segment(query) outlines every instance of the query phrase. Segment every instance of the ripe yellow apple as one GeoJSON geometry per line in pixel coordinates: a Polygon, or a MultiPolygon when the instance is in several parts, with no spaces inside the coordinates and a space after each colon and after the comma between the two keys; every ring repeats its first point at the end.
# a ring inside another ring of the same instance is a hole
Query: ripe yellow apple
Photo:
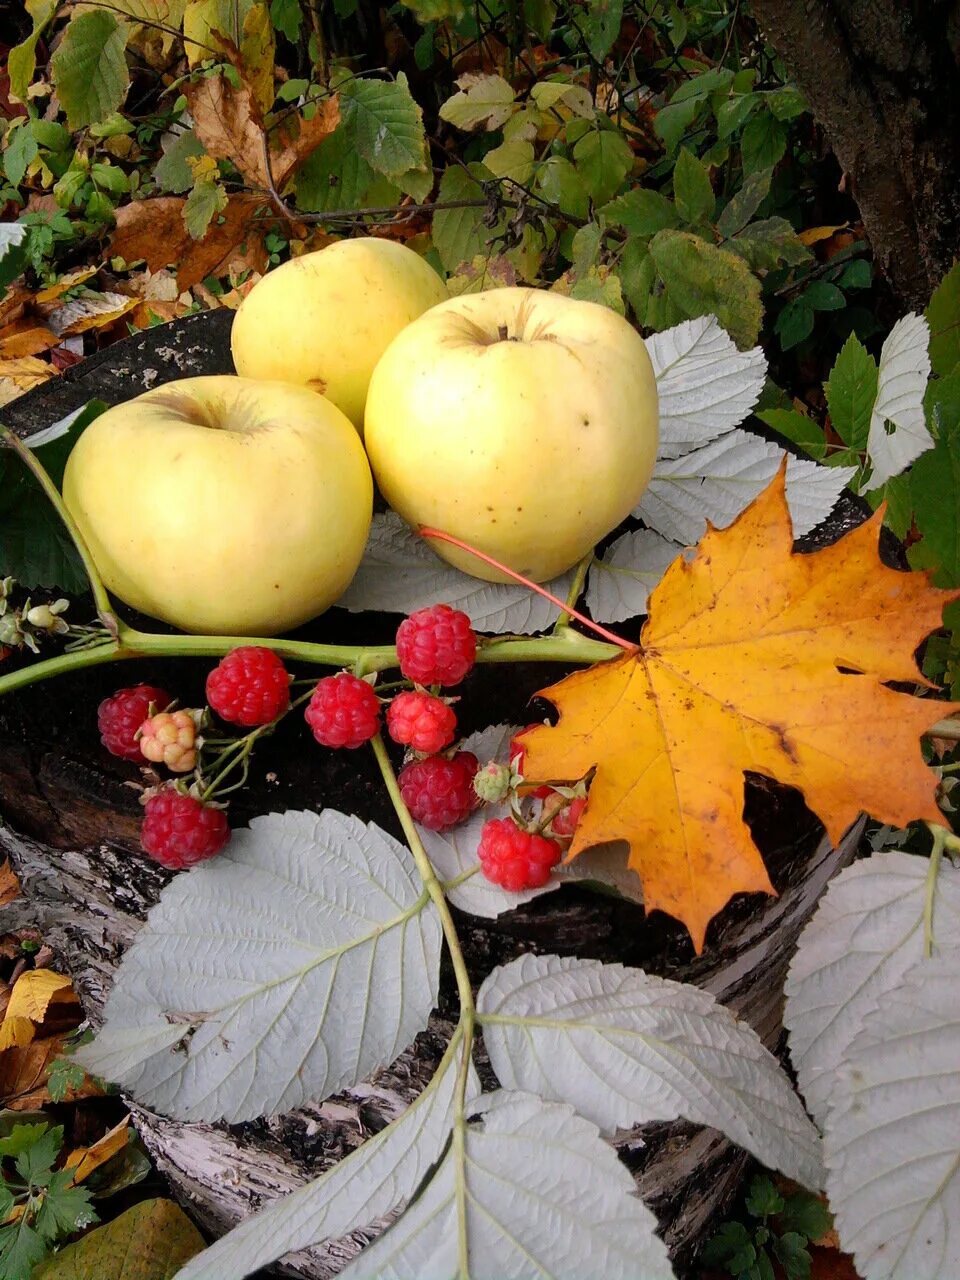
{"type": "MultiPolygon", "coordinates": [[[[652,474],[658,442],[658,407],[655,377],[643,340],[626,320],[603,306],[533,289],[506,288],[457,297],[432,309],[397,335],[373,373],[366,408],[365,443],[377,483],[390,505],[410,524],[435,526],[464,540],[535,581],[546,581],[572,566],[634,509],[652,474]]],[[[492,582],[507,579],[472,555],[436,541],[433,549],[459,568],[492,582]]]]}
{"type": "Polygon", "coordinates": [[[290,260],[260,280],[243,301],[234,319],[231,338],[233,358],[238,375],[304,384],[326,395],[362,431],[365,400],[372,370],[390,341],[409,323],[448,296],[443,280],[420,256],[406,246],[381,238],[366,237],[339,241],[320,250],[290,260]]]}
{"type": "Polygon", "coordinates": [[[360,439],[348,419],[328,400],[304,387],[225,376],[208,376],[174,381],[108,410],[84,431],[67,460],[62,493],[110,592],[138,610],[192,632],[277,635],[311,619],[334,602],[350,583],[361,557],[372,517],[372,479],[360,439]]]}

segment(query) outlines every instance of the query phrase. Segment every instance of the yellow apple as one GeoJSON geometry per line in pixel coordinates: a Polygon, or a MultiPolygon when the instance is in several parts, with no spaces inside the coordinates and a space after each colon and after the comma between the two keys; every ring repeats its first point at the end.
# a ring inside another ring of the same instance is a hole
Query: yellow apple
{"type": "Polygon", "coordinates": [[[416,252],[396,242],[372,237],[342,240],[317,251],[292,259],[261,279],[245,298],[234,319],[231,340],[234,363],[239,375],[304,384],[324,394],[362,431],[364,408],[371,371],[388,344],[406,325],[449,295],[439,275],[416,252]]]}
{"type": "Polygon", "coordinates": [[[62,493],[110,592],[138,610],[192,632],[276,635],[303,623],[331,605],[349,584],[361,559],[372,515],[372,479],[356,429],[334,404],[307,388],[228,376],[208,376],[168,383],[105,412],[84,431],[67,460],[62,493]]]}
{"type": "MultiPolygon", "coordinates": [[[[377,483],[389,504],[412,526],[431,525],[460,538],[535,581],[544,582],[571,567],[633,510],[650,479],[658,447],[658,407],[655,377],[643,340],[627,321],[604,306],[534,289],[506,288],[457,297],[432,309],[396,336],[373,372],[366,408],[365,443],[377,483]]],[[[468,553],[434,541],[433,548],[457,567],[492,582],[508,579],[468,553]]]]}

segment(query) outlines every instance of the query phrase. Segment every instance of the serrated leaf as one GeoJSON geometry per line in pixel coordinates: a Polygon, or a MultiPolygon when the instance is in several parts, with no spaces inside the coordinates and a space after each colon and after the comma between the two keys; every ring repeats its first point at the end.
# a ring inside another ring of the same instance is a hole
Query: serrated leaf
{"type": "MultiPolygon", "coordinates": [[[[784,452],[776,445],[746,431],[736,430],[679,459],[659,459],[652,480],[634,513],[649,527],[685,546],[697,542],[704,533],[707,521],[718,528],[725,528],[768,486],[781,464],[784,452]]],[[[787,464],[787,498],[795,536],[802,536],[827,517],[843,489],[855,473],[856,468],[824,467],[812,461],[790,457],[787,464]]]]}
{"type": "Polygon", "coordinates": [[[595,61],[602,63],[618,37],[623,19],[624,0],[588,0],[585,17],[583,21],[583,32],[589,52],[595,61]]]}
{"type": "MultiPolygon", "coordinates": [[[[560,881],[553,878],[543,887],[515,893],[509,892],[489,880],[482,874],[477,854],[482,828],[487,820],[509,816],[509,804],[484,806],[464,822],[444,832],[435,832],[418,825],[418,830],[429,858],[440,878],[446,882],[460,881],[447,889],[447,897],[455,907],[476,916],[491,919],[560,887],[560,881]]],[[[482,765],[492,760],[509,764],[509,744],[521,726],[497,725],[471,735],[464,741],[462,749],[474,753],[482,765]]]]}
{"type": "Polygon", "coordinates": [[[33,1280],[173,1280],[182,1265],[204,1247],[203,1238],[181,1209],[170,1200],[150,1199],[135,1205],[106,1225],[90,1233],[74,1244],[60,1251],[35,1273],[33,1280]]]}
{"type": "Polygon", "coordinates": [[[54,1173],[45,1191],[34,1225],[41,1238],[52,1244],[60,1238],[67,1237],[99,1220],[92,1207],[91,1193],[86,1187],[73,1187],[73,1169],[65,1169],[54,1173]]]}
{"type": "Polygon", "coordinates": [[[11,95],[22,102],[27,100],[27,89],[34,77],[36,66],[36,46],[45,28],[52,19],[56,11],[58,0],[25,0],[24,8],[33,21],[32,31],[26,39],[9,51],[7,70],[9,77],[11,95]]]}
{"type": "MultiPolygon", "coordinates": [[[[871,1011],[883,1005],[889,993],[899,987],[907,970],[923,957],[923,926],[928,860],[901,852],[887,850],[848,867],[833,880],[800,937],[786,983],[785,1024],[789,1032],[790,1054],[808,1109],[823,1128],[843,1059],[871,1011]]],[[[960,871],[945,863],[937,878],[934,918],[934,934],[938,955],[960,952],[960,871]]]]}
{"type": "Polygon", "coordinates": [[[784,125],[771,113],[763,112],[753,116],[744,129],[741,141],[743,173],[747,176],[759,170],[774,167],[780,160],[786,151],[787,131],[784,125]]]}
{"type": "MultiPolygon", "coordinates": [[[[584,179],[568,159],[560,156],[550,156],[539,165],[536,176],[537,187],[544,199],[557,206],[561,212],[573,217],[584,219],[589,215],[590,199],[584,179]]],[[[447,169],[446,174],[457,170],[447,169]]]]}
{"type": "Polygon", "coordinates": [[[632,235],[649,236],[661,230],[677,227],[679,223],[678,210],[672,201],[658,192],[648,188],[636,187],[603,206],[601,212],[609,225],[621,226],[632,235]]]}
{"type": "Polygon", "coordinates": [[[378,172],[396,180],[410,170],[420,170],[428,167],[426,142],[420,109],[412,97],[405,76],[401,72],[394,82],[356,77],[343,83],[340,92],[341,115],[364,159],[378,172]]]}
{"type": "Polygon", "coordinates": [[[847,339],[830,373],[828,381],[824,386],[832,425],[844,443],[861,452],[866,448],[872,412],[878,394],[878,371],[876,361],[862,345],[855,334],[851,334],[847,339]]]}
{"type": "Polygon", "coordinates": [[[459,92],[442,104],[439,111],[440,118],[467,132],[481,127],[490,132],[502,127],[515,111],[515,92],[508,82],[498,75],[469,72],[457,78],[459,92]]]}
{"type": "Polygon", "coordinates": [[[548,1100],[568,1102],[606,1133],[641,1123],[682,1118],[718,1129],[765,1164],[817,1189],[823,1178],[818,1136],[782,1068],[753,1031],[704,991],[620,965],[560,956],[528,954],[494,970],[481,986],[476,1003],[491,1064],[505,1089],[520,1089],[548,1100]]]}
{"type": "Polygon", "coordinates": [[[16,1222],[0,1228],[0,1274],[7,1280],[32,1280],[37,1264],[43,1260],[47,1253],[47,1247],[37,1232],[28,1225],[27,1215],[23,1214],[16,1222]]]}
{"type": "MultiPolygon", "coordinates": [[[[492,227],[487,225],[484,220],[486,211],[482,205],[477,207],[439,209],[434,216],[432,230],[433,240],[445,271],[453,274],[461,264],[470,263],[476,256],[489,256],[493,239],[502,234],[505,226],[504,214],[500,214],[492,227]]],[[[482,201],[484,197],[483,181],[494,181],[494,176],[482,164],[473,163],[465,169],[459,166],[450,166],[442,174],[437,201],[444,203],[463,201],[482,201]]]]}
{"type": "Polygon", "coordinates": [[[73,17],[50,61],[51,74],[70,129],[76,130],[101,121],[122,105],[129,85],[129,75],[124,52],[130,28],[105,10],[93,10],[73,17]]]}
{"type": "Polygon", "coordinates": [[[586,603],[593,620],[608,623],[619,622],[645,613],[649,594],[660,580],[667,567],[682,550],[681,546],[650,530],[645,529],[625,533],[604,552],[602,558],[594,561],[589,570],[586,595],[586,603]]]}
{"type": "Polygon", "coordinates": [[[665,230],[652,237],[650,249],[668,296],[681,312],[690,319],[713,314],[742,350],[756,343],[761,321],[760,283],[739,256],[705,242],[689,232],[665,230]]]}
{"type": "Polygon", "coordinates": [[[754,215],[769,192],[773,169],[761,169],[747,176],[741,188],[731,199],[721,213],[717,221],[717,229],[723,237],[732,237],[742,230],[754,215]]]}
{"type": "Polygon", "coordinates": [[[960,1273],[960,1159],[960,982],[960,965],[956,952],[940,959],[918,962],[865,1020],[863,1028],[845,1055],[842,1081],[828,1115],[824,1141],[828,1194],[842,1248],[853,1255],[857,1270],[864,1280],[946,1280],[960,1273]]]}
{"type": "Polygon", "coordinates": [[[311,1098],[325,1097],[392,1061],[425,1025],[436,1000],[441,936],[436,907],[426,901],[409,851],[375,825],[326,809],[320,813],[290,812],[255,818],[247,828],[234,832],[226,852],[168,884],[119,968],[101,1033],[74,1056],[88,1071],[119,1083],[146,1105],[178,1118],[238,1121],[289,1109],[311,1098]]]}
{"type": "Polygon", "coordinates": [[[929,352],[933,372],[941,376],[951,373],[960,363],[960,262],[957,262],[946,275],[932,295],[925,314],[930,330],[929,352]]]}
{"type": "Polygon", "coordinates": [[[178,194],[182,194],[190,190],[194,181],[193,174],[187,162],[189,158],[197,158],[205,153],[203,144],[192,129],[187,129],[170,136],[163,153],[153,168],[153,176],[160,190],[178,194]]]}
{"type": "MultiPolygon", "coordinates": [[[[241,1278],[279,1259],[282,1255],[353,1231],[392,1211],[402,1201],[410,1199],[441,1155],[452,1127],[457,1073],[448,1056],[423,1091],[401,1116],[319,1177],[249,1217],[183,1268],[176,1280],[225,1280],[226,1276],[241,1278]]],[[[480,1089],[475,1085],[468,1098],[480,1089]]]]}
{"type": "MultiPolygon", "coordinates": [[[[367,546],[361,564],[349,588],[336,604],[352,612],[373,611],[405,613],[436,603],[448,603],[468,614],[476,629],[484,632],[529,634],[549,628],[560,614],[556,606],[520,584],[494,584],[466,575],[440,559],[394,512],[374,516],[367,546]]],[[[568,573],[545,585],[554,593],[564,599],[573,579],[568,573]]]]}
{"type": "Polygon", "coordinates": [[[674,198],[677,211],[682,221],[693,225],[712,218],[715,206],[715,199],[708,168],[685,146],[679,152],[674,171],[674,198]]]}
{"type": "Polygon", "coordinates": [[[879,365],[877,398],[872,411],[867,443],[867,453],[873,469],[863,489],[872,490],[903,470],[934,443],[925,424],[924,397],[931,369],[928,351],[929,331],[926,320],[911,313],[896,323],[883,344],[879,365]]]}
{"type": "Polygon", "coordinates": [[[199,240],[205,236],[212,220],[227,208],[228,198],[225,189],[212,177],[204,177],[197,181],[184,203],[182,213],[184,224],[192,239],[199,240]]]}
{"type": "Polygon", "coordinates": [[[767,364],[761,347],[739,352],[729,335],[723,331],[714,316],[703,316],[647,338],[646,344],[657,378],[660,435],[658,453],[659,458],[678,457],[736,427],[748,416],[758,399],[765,380],[767,364]]]}
{"type": "Polygon", "coordinates": [[[436,1278],[461,1275],[460,1257],[469,1256],[471,1280],[500,1280],[555,1276],[602,1276],[606,1280],[671,1280],[674,1275],[653,1214],[636,1197],[634,1180],[592,1125],[567,1107],[522,1094],[501,1091],[482,1098],[471,1110],[477,1119],[465,1128],[462,1143],[452,1145],[418,1197],[397,1222],[340,1273],[340,1280],[398,1280],[412,1276],[436,1278]]]}
{"type": "Polygon", "coordinates": [[[953,374],[932,382],[928,394],[927,407],[936,437],[935,447],[920,456],[913,465],[908,476],[898,478],[909,482],[909,514],[922,538],[909,547],[908,556],[912,567],[933,569],[935,583],[941,586],[960,585],[960,369],[953,374]]]}
{"type": "Polygon", "coordinates": [[[515,139],[490,150],[484,154],[484,164],[497,178],[508,178],[522,184],[528,182],[533,173],[535,152],[532,142],[515,139]]]}
{"type": "Polygon", "coordinates": [[[775,408],[758,412],[759,419],[781,435],[797,445],[816,461],[822,461],[826,454],[827,445],[824,433],[818,422],[798,410],[775,408]]]}
{"type": "Polygon", "coordinates": [[[275,96],[274,85],[274,71],[276,51],[275,38],[268,5],[258,1],[250,7],[243,21],[240,45],[240,57],[245,81],[249,86],[261,112],[267,112],[273,104],[275,96]]]}
{"type": "Polygon", "coordinates": [[[15,1154],[15,1167],[24,1181],[31,1184],[43,1184],[48,1180],[62,1145],[64,1127],[28,1126],[33,1132],[29,1134],[22,1134],[15,1128],[3,1145],[5,1154],[15,1154]]]}
{"type": "Polygon", "coordinates": [[[13,186],[19,186],[22,181],[28,167],[39,153],[39,148],[31,130],[29,120],[17,127],[16,120],[7,133],[6,144],[3,154],[3,165],[6,176],[13,186]]]}
{"type": "Polygon", "coordinates": [[[789,222],[782,217],[774,216],[748,225],[726,242],[725,247],[741,256],[754,271],[771,270],[781,264],[800,265],[810,260],[812,255],[800,239],[789,222]]]}
{"type": "Polygon", "coordinates": [[[573,148],[573,160],[577,172],[582,179],[590,196],[598,204],[605,204],[612,198],[633,165],[633,153],[621,133],[606,129],[591,129],[578,140],[573,148]]]}
{"type": "MultiPolygon", "coordinates": [[[[377,183],[385,186],[384,195],[397,188],[386,188],[388,180],[377,174],[362,156],[353,143],[351,131],[341,126],[318,146],[306,160],[297,174],[296,183],[297,207],[305,211],[322,212],[344,209],[359,209],[377,183]]],[[[386,205],[392,201],[375,199],[369,203],[386,205]]]]}

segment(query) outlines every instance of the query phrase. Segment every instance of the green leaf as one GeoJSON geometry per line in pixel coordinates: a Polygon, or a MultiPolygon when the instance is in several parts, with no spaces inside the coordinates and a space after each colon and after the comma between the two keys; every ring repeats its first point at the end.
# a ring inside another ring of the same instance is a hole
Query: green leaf
{"type": "Polygon", "coordinates": [[[798,1190],[786,1197],[784,1208],[780,1216],[780,1220],[785,1230],[798,1233],[811,1241],[816,1241],[825,1235],[831,1228],[833,1220],[829,1210],[819,1197],[806,1191],[798,1190]]]}
{"type": "Polygon", "coordinates": [[[842,309],[846,304],[846,300],[841,290],[834,285],[824,280],[815,280],[804,291],[802,296],[805,304],[815,310],[835,310],[842,309]]]}
{"type": "Polygon", "coordinates": [[[26,100],[27,89],[34,76],[36,65],[36,46],[43,31],[52,19],[57,8],[58,0],[26,0],[25,9],[33,21],[33,30],[27,38],[9,52],[7,69],[10,81],[10,90],[13,95],[22,101],[26,100]]]}
{"type": "Polygon", "coordinates": [[[303,16],[300,0],[272,0],[270,7],[270,18],[274,29],[286,37],[291,43],[296,44],[299,39],[303,16]]]}
{"type": "MultiPolygon", "coordinates": [[[[15,1167],[22,1178],[32,1185],[38,1184],[48,1181],[54,1163],[62,1145],[63,1137],[63,1126],[56,1126],[47,1129],[28,1145],[21,1148],[15,1159],[15,1167]]],[[[17,1130],[8,1141],[15,1140],[17,1130]]]]}
{"type": "Polygon", "coordinates": [[[194,184],[194,175],[188,163],[189,158],[196,158],[206,154],[203,144],[191,128],[177,134],[167,147],[153,168],[154,179],[160,190],[180,194],[190,191],[194,184]]]}
{"type": "Polygon", "coordinates": [[[754,1217],[763,1220],[770,1216],[780,1212],[783,1207],[784,1202],[770,1178],[765,1176],[757,1176],[752,1179],[745,1202],[747,1211],[754,1217]]]}
{"type": "Polygon", "coordinates": [[[200,178],[190,192],[183,206],[182,215],[185,226],[193,239],[199,240],[204,237],[212,220],[226,208],[228,201],[227,193],[213,176],[200,178]]]}
{"type": "Polygon", "coordinates": [[[761,169],[772,168],[778,163],[785,153],[787,140],[787,129],[772,114],[764,112],[751,119],[745,127],[741,143],[743,171],[746,176],[761,169]]]}
{"type": "Polygon", "coordinates": [[[700,1256],[702,1261],[713,1266],[724,1265],[731,1275],[740,1275],[755,1263],[756,1251],[749,1231],[743,1223],[735,1221],[728,1221],[723,1224],[705,1246],[700,1256]]]}
{"type": "Polygon", "coordinates": [[[576,279],[569,291],[569,296],[578,300],[588,301],[608,307],[621,315],[625,314],[621,283],[617,275],[608,268],[604,267],[591,266],[584,274],[576,279]]]}
{"type": "Polygon", "coordinates": [[[648,188],[636,187],[603,206],[601,212],[609,225],[622,227],[632,235],[649,236],[661,230],[678,227],[680,221],[677,209],[671,201],[657,191],[648,188]]]}
{"type": "MultiPolygon", "coordinates": [[[[0,1140],[0,1157],[16,1157],[24,1153],[41,1142],[49,1131],[51,1126],[46,1122],[34,1124],[14,1124],[7,1135],[0,1140]]],[[[51,1165],[56,1156],[56,1149],[50,1160],[51,1165]]]]}
{"type": "Polygon", "coordinates": [[[583,21],[582,26],[588,49],[595,61],[602,62],[618,37],[623,19],[623,0],[588,0],[586,17],[583,21]]]}
{"type": "Polygon", "coordinates": [[[674,102],[664,107],[657,113],[654,123],[655,131],[664,143],[668,157],[673,154],[687,130],[705,105],[702,99],[688,98],[678,102],[674,102]]]}
{"type": "Polygon", "coordinates": [[[928,417],[936,445],[916,459],[909,473],[909,482],[915,522],[923,538],[909,548],[908,557],[913,568],[934,568],[934,582],[941,587],[960,586],[960,370],[932,384],[928,398],[928,417]]]}
{"type": "Polygon", "coordinates": [[[718,138],[725,139],[729,137],[743,126],[762,101],[760,93],[737,94],[725,100],[715,110],[718,138]]]}
{"type": "Polygon", "coordinates": [[[799,238],[790,223],[782,217],[775,216],[748,225],[734,237],[727,242],[725,247],[739,254],[755,270],[770,270],[782,263],[789,265],[799,265],[811,259],[812,255],[799,238]]]}
{"type": "Polygon", "coordinates": [[[61,1238],[69,1235],[98,1221],[91,1204],[91,1194],[88,1188],[71,1186],[74,1170],[66,1169],[54,1173],[44,1194],[34,1225],[41,1238],[51,1244],[61,1238]]]}
{"type": "Polygon", "coordinates": [[[633,165],[633,153],[623,136],[618,132],[607,129],[593,129],[580,138],[573,148],[573,162],[590,195],[597,204],[605,204],[612,198],[633,165]]]}
{"type": "Polygon", "coordinates": [[[504,143],[484,154],[484,164],[496,177],[512,179],[521,184],[528,182],[533,172],[535,151],[533,144],[528,141],[516,139],[504,143]]]}
{"type": "Polygon", "coordinates": [[[46,1257],[47,1249],[42,1239],[28,1224],[26,1213],[16,1223],[0,1228],[0,1275],[5,1280],[32,1280],[35,1268],[46,1257]]]}
{"type": "Polygon", "coordinates": [[[18,125],[14,124],[7,136],[7,145],[3,155],[4,172],[14,187],[19,186],[22,181],[28,167],[39,153],[38,145],[28,122],[18,125]]]}
{"type": "Polygon", "coordinates": [[[13,1195],[5,1184],[0,1181],[0,1222],[5,1221],[9,1216],[15,1205],[15,1199],[13,1195]]]}
{"type": "Polygon", "coordinates": [[[376,174],[354,145],[350,131],[340,126],[322,141],[301,166],[296,177],[296,202],[299,209],[314,212],[326,212],[339,209],[358,209],[366,203],[373,205],[388,205],[391,201],[367,200],[367,194],[375,183],[388,181],[376,174]]]}
{"type": "Polygon", "coordinates": [[[685,223],[696,224],[712,218],[715,207],[715,198],[708,170],[693,153],[686,148],[682,148],[678,156],[674,172],[674,196],[677,212],[685,223]]]}
{"type": "Polygon", "coordinates": [[[780,121],[789,121],[805,113],[809,109],[805,100],[800,92],[793,86],[788,85],[767,95],[767,104],[772,114],[780,121]]]}
{"type": "Polygon", "coordinates": [[[82,1085],[86,1074],[80,1066],[66,1057],[61,1056],[54,1059],[49,1068],[47,1082],[47,1089],[53,1102],[61,1102],[65,1100],[72,1089],[77,1089],[82,1085]]]}
{"type": "Polygon", "coordinates": [[[358,78],[345,82],[340,91],[341,116],[362,156],[375,171],[395,179],[412,169],[428,169],[426,142],[420,109],[411,95],[405,76],[401,72],[395,82],[358,78]]]}
{"type": "Polygon", "coordinates": [[[649,297],[657,276],[656,264],[650,254],[645,240],[635,238],[628,241],[615,268],[621,283],[622,292],[633,311],[638,325],[645,326],[649,297]]]}
{"type": "Polygon", "coordinates": [[[588,218],[590,199],[584,180],[569,160],[563,157],[551,156],[539,166],[536,177],[536,186],[544,198],[559,208],[561,212],[575,218],[588,218]]]}
{"type": "Polygon", "coordinates": [[[811,457],[819,461],[823,459],[826,453],[826,442],[823,430],[815,420],[796,410],[775,408],[758,412],[757,416],[767,425],[802,449],[811,457]]]}
{"type": "Polygon", "coordinates": [[[707,243],[688,232],[666,230],[656,234],[650,244],[650,250],[669,298],[687,319],[713,313],[742,350],[752,346],[757,342],[762,315],[759,282],[740,257],[707,243]]]}
{"type": "Polygon", "coordinates": [[[574,272],[578,275],[584,275],[597,264],[602,242],[602,229],[598,223],[592,222],[578,229],[573,237],[571,248],[571,259],[574,272]]]}
{"type": "Polygon", "coordinates": [[[491,131],[501,128],[516,110],[515,92],[511,85],[498,74],[470,74],[461,78],[461,89],[441,105],[439,114],[442,119],[460,129],[466,131],[482,128],[491,131]]]}
{"type": "Polygon", "coordinates": [[[745,180],[741,188],[732,198],[721,213],[717,222],[717,229],[724,238],[732,237],[745,227],[769,193],[773,169],[763,169],[750,174],[745,180]]]}
{"type": "Polygon", "coordinates": [[[860,289],[870,287],[873,277],[872,267],[868,259],[862,258],[853,261],[846,266],[837,282],[839,287],[843,289],[860,289]]]}
{"type": "Polygon", "coordinates": [[[786,1280],[809,1280],[811,1272],[811,1258],[805,1246],[807,1241],[803,1235],[790,1231],[773,1241],[773,1252],[783,1268],[786,1280]]]}
{"type": "Polygon", "coordinates": [[[952,372],[960,362],[960,262],[956,262],[934,292],[926,311],[931,333],[929,351],[933,373],[942,377],[952,372]]]}
{"type": "Polygon", "coordinates": [[[812,308],[808,307],[802,297],[792,300],[785,305],[778,316],[775,325],[775,330],[780,338],[781,348],[785,351],[792,348],[809,337],[814,328],[815,318],[812,308]]]}
{"type": "Polygon", "coordinates": [[[847,339],[824,386],[832,425],[845,444],[861,453],[866,448],[872,410],[878,393],[878,370],[876,362],[852,333],[847,339]]]}
{"type": "MultiPolygon", "coordinates": [[[[484,221],[486,211],[483,207],[440,210],[434,214],[433,229],[433,240],[443,266],[448,273],[452,273],[463,263],[471,263],[476,256],[487,257],[494,251],[491,243],[494,237],[503,234],[505,222],[502,213],[493,227],[488,227],[484,221]]],[[[484,198],[481,181],[493,179],[491,173],[481,164],[473,163],[465,170],[457,165],[445,169],[439,188],[438,198],[441,203],[484,198]]]]}
{"type": "Polygon", "coordinates": [[[185,1263],[203,1249],[204,1241],[195,1227],[171,1200],[151,1199],[136,1205],[105,1226],[89,1233],[76,1243],[64,1249],[37,1271],[34,1280],[171,1280],[185,1263]]]}
{"type": "MultiPolygon", "coordinates": [[[[69,594],[79,594],[89,587],[79,558],[59,517],[34,478],[11,452],[5,451],[0,457],[0,571],[14,577],[29,589],[42,586],[59,589],[69,594]]],[[[101,401],[92,401],[77,414],[68,417],[60,434],[52,435],[62,425],[39,434],[41,438],[49,435],[48,441],[35,446],[35,451],[56,486],[60,486],[67,457],[84,428],[108,407],[101,401]]]]}
{"type": "Polygon", "coordinates": [[[124,52],[130,28],[117,20],[110,12],[100,9],[79,14],[71,20],[50,63],[53,81],[66,114],[69,128],[75,130],[102,120],[122,105],[129,86],[129,75],[124,52]]]}
{"type": "Polygon", "coordinates": [[[542,41],[546,40],[555,21],[557,9],[555,0],[523,0],[523,13],[526,24],[542,41]]]}

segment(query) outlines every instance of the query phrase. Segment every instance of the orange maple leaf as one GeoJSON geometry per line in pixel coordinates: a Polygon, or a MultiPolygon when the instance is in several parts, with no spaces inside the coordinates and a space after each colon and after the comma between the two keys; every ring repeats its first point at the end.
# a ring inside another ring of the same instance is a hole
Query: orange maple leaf
{"type": "Polygon", "coordinates": [[[903,573],[884,567],[876,554],[882,511],[831,546],[808,554],[795,554],[783,472],[725,531],[709,527],[690,562],[679,556],[652,594],[639,652],[574,674],[539,694],[557,706],[560,722],[524,733],[524,777],[531,782],[572,781],[595,769],[587,803],[567,859],[600,842],[624,839],[630,846],[629,866],[641,876],[646,909],[661,909],[685,923],[699,952],[710,919],[739,891],[775,892],[743,816],[745,771],[761,774],[799,788],[835,843],[862,810],[895,827],[917,820],[941,821],[934,775],[923,762],[918,742],[924,730],[959,706],[893,691],[884,682],[926,684],[912,655],[924,637],[941,624],[942,608],[960,594],[931,587],[928,573],[903,573]]]}

